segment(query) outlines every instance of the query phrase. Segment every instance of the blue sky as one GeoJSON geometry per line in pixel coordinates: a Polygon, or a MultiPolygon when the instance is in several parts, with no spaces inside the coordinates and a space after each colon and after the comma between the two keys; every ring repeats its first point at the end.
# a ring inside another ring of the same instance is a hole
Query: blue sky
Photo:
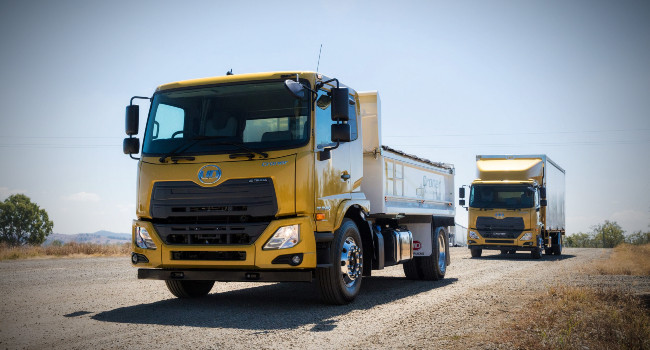
{"type": "MultiPolygon", "coordinates": [[[[650,65],[650,3],[646,1],[329,1],[325,2],[209,1],[102,2],[96,1],[0,1],[0,161],[0,201],[12,193],[25,193],[49,212],[56,233],[92,232],[103,229],[128,233],[135,214],[136,162],[121,153],[124,132],[124,107],[132,95],[151,95],[157,85],[178,80],[221,75],[232,68],[235,73],[287,70],[315,70],[321,43],[323,47],[319,71],[337,78],[359,91],[378,90],[381,96],[384,144],[436,161],[453,163],[457,169],[456,185],[469,184],[475,175],[475,154],[546,154],[567,170],[567,232],[586,231],[605,220],[616,220],[626,231],[647,230],[650,223],[650,65]]],[[[466,211],[457,210],[457,222],[466,224],[466,211]]]]}

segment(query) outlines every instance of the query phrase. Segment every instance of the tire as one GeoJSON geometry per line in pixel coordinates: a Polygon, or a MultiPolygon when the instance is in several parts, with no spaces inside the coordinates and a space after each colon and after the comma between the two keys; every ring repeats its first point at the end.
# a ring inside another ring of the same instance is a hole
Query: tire
{"type": "Polygon", "coordinates": [[[544,251],[545,255],[551,255],[554,251],[554,247],[552,248],[545,248],[544,251]]]}
{"type": "Polygon", "coordinates": [[[429,280],[436,281],[444,278],[447,266],[447,259],[445,246],[447,243],[446,237],[446,232],[443,227],[437,227],[432,234],[432,240],[433,244],[432,249],[432,253],[430,256],[416,257],[402,264],[407,279],[420,280],[429,280]]]}
{"type": "Polygon", "coordinates": [[[558,236],[557,241],[554,245],[552,251],[553,254],[557,256],[560,256],[562,253],[562,237],[561,233],[558,232],[558,236]]]}
{"type": "Polygon", "coordinates": [[[208,294],[212,288],[215,282],[213,281],[191,280],[166,280],[165,282],[170,292],[175,296],[179,298],[195,298],[202,297],[208,294]]]}
{"type": "Polygon", "coordinates": [[[448,245],[446,238],[446,230],[442,227],[434,228],[433,237],[433,248],[432,255],[418,258],[416,262],[422,274],[422,279],[435,281],[443,279],[445,276],[447,266],[446,245],[448,245]]]}
{"type": "Polygon", "coordinates": [[[501,249],[500,252],[501,255],[509,254],[510,253],[509,250],[503,249],[501,249]]]}
{"type": "Polygon", "coordinates": [[[541,236],[538,236],[537,245],[537,247],[532,250],[531,253],[533,259],[541,259],[542,255],[543,248],[543,244],[541,236]]]}
{"type": "Polygon", "coordinates": [[[416,259],[418,259],[418,257],[415,258],[410,260],[403,263],[403,268],[406,278],[410,280],[418,280],[422,279],[422,277],[421,273],[418,268],[418,263],[417,265],[416,259]]]}
{"type": "Polygon", "coordinates": [[[331,268],[316,268],[316,282],[321,298],[325,303],[339,305],[347,304],[354,300],[358,294],[361,286],[363,270],[363,247],[361,237],[357,227],[353,221],[346,218],[340,227],[335,233],[333,241],[330,244],[330,254],[331,268]]]}
{"type": "Polygon", "coordinates": [[[481,257],[482,253],[482,249],[478,248],[470,248],[472,258],[474,258],[481,257]]]}

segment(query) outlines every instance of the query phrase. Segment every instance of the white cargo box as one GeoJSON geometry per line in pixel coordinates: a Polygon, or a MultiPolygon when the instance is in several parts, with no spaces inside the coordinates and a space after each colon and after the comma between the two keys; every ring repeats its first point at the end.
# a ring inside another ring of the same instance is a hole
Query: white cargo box
{"type": "Polygon", "coordinates": [[[401,152],[381,144],[381,130],[380,101],[377,92],[364,92],[359,94],[362,122],[364,155],[363,160],[363,172],[364,176],[361,185],[361,190],[370,201],[370,214],[403,215],[409,216],[414,215],[439,216],[451,217],[455,216],[454,197],[454,169],[452,165],[434,162],[401,152]]]}

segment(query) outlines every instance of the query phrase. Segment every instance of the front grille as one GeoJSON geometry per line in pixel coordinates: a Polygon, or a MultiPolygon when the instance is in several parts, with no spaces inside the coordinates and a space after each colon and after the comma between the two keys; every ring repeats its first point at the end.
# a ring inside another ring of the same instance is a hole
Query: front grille
{"type": "Polygon", "coordinates": [[[269,177],[259,179],[232,179],[214,187],[203,187],[191,182],[158,182],[154,184],[150,206],[152,219],[186,218],[209,216],[237,216],[266,217],[276,215],[278,210],[273,182],[269,177]]]}
{"type": "Polygon", "coordinates": [[[476,227],[482,237],[487,238],[494,238],[498,239],[502,238],[507,239],[514,239],[520,236],[525,227],[523,217],[507,217],[503,219],[498,219],[491,217],[477,217],[476,223],[476,227]]]}
{"type": "Polygon", "coordinates": [[[203,187],[191,182],[159,182],[154,184],[150,206],[154,226],[160,237],[166,243],[172,245],[248,245],[255,242],[275,216],[278,210],[274,186],[271,178],[259,178],[255,179],[232,179],[214,187],[203,187]]]}
{"type": "Polygon", "coordinates": [[[268,221],[259,223],[252,223],[212,224],[208,223],[196,224],[153,224],[156,230],[163,241],[171,245],[243,245],[252,244],[262,233],[268,225],[268,221]]]}
{"type": "Polygon", "coordinates": [[[171,260],[199,260],[222,261],[241,261],[246,260],[246,252],[242,251],[171,251],[171,260]]]}
{"type": "Polygon", "coordinates": [[[498,244],[514,244],[514,241],[512,240],[493,240],[487,239],[486,238],[485,243],[498,244]]]}

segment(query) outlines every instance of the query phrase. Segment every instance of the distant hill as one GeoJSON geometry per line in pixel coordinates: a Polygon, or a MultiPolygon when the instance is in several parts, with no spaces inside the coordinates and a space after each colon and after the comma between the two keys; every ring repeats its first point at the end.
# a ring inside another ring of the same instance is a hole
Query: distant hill
{"type": "Polygon", "coordinates": [[[92,233],[64,234],[54,233],[48,236],[43,244],[44,245],[49,245],[56,241],[60,241],[63,243],[73,242],[82,243],[109,244],[116,244],[129,243],[131,240],[131,234],[123,233],[116,233],[102,230],[92,233]]]}

